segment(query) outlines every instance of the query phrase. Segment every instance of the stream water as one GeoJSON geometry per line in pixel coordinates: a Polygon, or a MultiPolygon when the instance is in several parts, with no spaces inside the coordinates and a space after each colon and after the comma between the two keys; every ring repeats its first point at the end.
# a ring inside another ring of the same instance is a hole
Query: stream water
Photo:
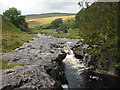
{"type": "Polygon", "coordinates": [[[85,87],[84,79],[85,75],[83,73],[85,69],[86,71],[86,65],[80,60],[75,58],[72,49],[71,51],[69,47],[65,48],[64,47],[64,51],[68,54],[67,55],[66,57],[63,61],[65,68],[64,67],[65,71],[65,74],[68,81],[68,87],[71,88],[80,88],[85,87]]]}
{"type": "MultiPolygon", "coordinates": [[[[77,59],[74,54],[72,50],[71,51],[70,46],[74,46],[76,41],[71,39],[61,38],[57,39],[60,40],[66,41],[66,44],[64,48],[63,47],[64,52],[68,53],[67,54],[66,58],[61,62],[64,64],[64,70],[65,76],[68,82],[69,83],[67,83],[63,85],[60,85],[64,88],[95,88],[93,89],[98,90],[102,88],[106,89],[111,88],[120,88],[119,84],[120,82],[120,78],[118,77],[107,75],[101,74],[90,72],[90,70],[94,67],[88,67],[86,63],[81,59],[77,59]]],[[[38,34],[38,35],[41,39],[44,38],[54,38],[56,37],[48,36],[47,36],[43,34],[38,34]]]]}
{"type": "MultiPolygon", "coordinates": [[[[119,84],[120,82],[120,78],[118,77],[112,76],[101,74],[90,72],[90,70],[94,67],[88,67],[88,66],[85,62],[84,63],[82,59],[77,59],[74,54],[72,50],[71,51],[70,46],[74,46],[76,44],[76,40],[69,39],[63,38],[56,38],[56,40],[61,40],[66,42],[65,47],[64,45],[63,51],[67,53],[67,54],[66,58],[61,62],[64,64],[64,70],[65,76],[67,80],[68,83],[67,83],[63,85],[60,85],[64,88],[95,88],[93,89],[98,90],[102,88],[106,89],[111,88],[120,88],[119,84]]],[[[55,39],[55,37],[50,36],[42,34],[37,34],[37,36],[40,36],[38,37],[42,39],[40,40],[45,40],[45,38],[55,39]]]]}
{"type": "Polygon", "coordinates": [[[90,67],[86,66],[88,65],[80,59],[75,58],[75,56],[73,52],[68,45],[69,43],[73,43],[72,42],[68,42],[64,48],[64,50],[67,54],[66,58],[62,61],[64,65],[64,69],[66,78],[67,78],[68,84],[62,85],[63,88],[95,88],[93,89],[98,90],[102,88],[102,89],[105,88],[103,89],[114,88],[120,88],[119,84],[120,82],[120,78],[112,76],[100,74],[90,72],[89,70],[93,68],[92,66],[90,67]]]}

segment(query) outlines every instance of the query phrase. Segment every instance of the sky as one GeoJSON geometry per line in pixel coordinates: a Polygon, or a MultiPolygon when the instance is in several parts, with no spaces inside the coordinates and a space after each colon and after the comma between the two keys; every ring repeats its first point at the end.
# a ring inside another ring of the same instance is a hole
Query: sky
{"type": "Polygon", "coordinates": [[[22,15],[35,14],[47,13],[56,12],[71,13],[78,13],[76,12],[80,11],[80,6],[79,8],[78,2],[81,0],[0,0],[0,14],[1,14],[6,10],[12,7],[14,7],[21,11],[22,13],[22,15]]]}
{"type": "Polygon", "coordinates": [[[21,11],[22,13],[22,15],[35,14],[47,13],[56,12],[71,13],[78,13],[76,12],[80,11],[80,6],[79,8],[78,2],[83,1],[88,1],[92,2],[96,1],[99,2],[97,1],[102,2],[113,2],[117,1],[117,2],[120,0],[0,0],[0,14],[1,14],[6,10],[12,7],[14,7],[21,11]]]}

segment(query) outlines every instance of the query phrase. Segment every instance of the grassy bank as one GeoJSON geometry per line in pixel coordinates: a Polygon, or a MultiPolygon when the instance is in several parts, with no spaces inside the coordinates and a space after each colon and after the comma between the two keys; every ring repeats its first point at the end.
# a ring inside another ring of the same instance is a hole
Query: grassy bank
{"type": "MultiPolygon", "coordinates": [[[[23,32],[19,29],[14,26],[9,20],[9,19],[4,17],[0,15],[2,18],[2,34],[1,32],[2,38],[2,53],[9,52],[10,52],[14,49],[21,46],[23,43],[29,41],[27,40],[32,40],[33,37],[36,37],[25,32],[23,32]]],[[[13,68],[15,66],[24,66],[24,64],[22,63],[9,64],[9,61],[4,61],[0,59],[0,69],[6,69],[13,68]]]]}
{"type": "Polygon", "coordinates": [[[8,18],[2,17],[2,52],[10,52],[14,49],[21,46],[22,44],[28,40],[30,40],[34,37],[36,36],[31,35],[21,31],[21,30],[17,28],[10,22],[8,18]]]}

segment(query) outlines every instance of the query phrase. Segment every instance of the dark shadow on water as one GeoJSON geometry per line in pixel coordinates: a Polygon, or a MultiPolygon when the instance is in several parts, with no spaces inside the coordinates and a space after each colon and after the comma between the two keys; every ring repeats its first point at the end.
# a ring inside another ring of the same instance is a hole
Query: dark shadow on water
{"type": "Polygon", "coordinates": [[[86,82],[86,87],[91,88],[95,88],[99,90],[100,89],[101,90],[101,87],[103,89],[107,89],[107,90],[111,88],[117,88],[115,89],[119,88],[120,90],[120,77],[108,75],[101,74],[97,73],[89,72],[89,73],[86,79],[87,79],[88,82],[86,82]],[[90,76],[92,77],[94,78],[90,78],[90,76]]]}

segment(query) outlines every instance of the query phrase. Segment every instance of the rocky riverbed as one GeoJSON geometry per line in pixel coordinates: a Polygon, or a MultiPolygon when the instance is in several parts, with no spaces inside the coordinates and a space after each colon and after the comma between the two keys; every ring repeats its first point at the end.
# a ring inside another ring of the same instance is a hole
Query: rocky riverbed
{"type": "Polygon", "coordinates": [[[2,87],[0,87],[4,90],[11,90],[17,88],[23,89],[24,88],[35,89],[39,90],[41,88],[61,88],[60,83],[62,83],[61,81],[65,82],[63,75],[64,73],[61,71],[60,73],[59,71],[62,70],[59,64],[61,64],[62,60],[64,59],[66,55],[62,50],[65,44],[69,41],[73,42],[73,43],[69,45],[74,46],[77,41],[77,40],[64,39],[51,37],[52,36],[47,36],[43,34],[38,34],[37,36],[40,38],[34,38],[34,40],[33,41],[29,41],[29,43],[24,43],[21,47],[17,48],[12,52],[8,53],[6,53],[2,56],[2,60],[5,60],[10,61],[9,64],[19,63],[23,63],[26,65],[22,66],[15,66],[14,68],[8,69],[3,69],[2,72],[2,87]],[[64,80],[57,80],[61,77],[64,80]]]}
{"type": "Polygon", "coordinates": [[[2,70],[2,87],[0,87],[0,89],[5,90],[15,90],[19,89],[24,90],[35,90],[39,90],[42,88],[50,88],[54,89],[58,88],[62,89],[62,87],[60,86],[71,88],[111,88],[115,87],[119,88],[119,84],[120,78],[116,77],[116,75],[113,71],[113,73],[108,73],[104,70],[105,73],[101,72],[99,75],[99,72],[96,72],[95,61],[94,56],[85,53],[85,50],[91,48],[86,44],[78,43],[78,39],[71,40],[73,39],[57,38],[43,34],[35,34],[40,38],[34,38],[34,40],[33,41],[29,41],[29,43],[24,43],[21,47],[17,48],[12,52],[6,53],[2,56],[2,60],[9,61],[9,64],[20,63],[24,63],[24,66],[16,66],[10,69],[6,69],[0,70],[1,72],[2,70]],[[65,51],[65,47],[70,48],[65,51]],[[110,75],[105,75],[108,74],[110,75]]]}

